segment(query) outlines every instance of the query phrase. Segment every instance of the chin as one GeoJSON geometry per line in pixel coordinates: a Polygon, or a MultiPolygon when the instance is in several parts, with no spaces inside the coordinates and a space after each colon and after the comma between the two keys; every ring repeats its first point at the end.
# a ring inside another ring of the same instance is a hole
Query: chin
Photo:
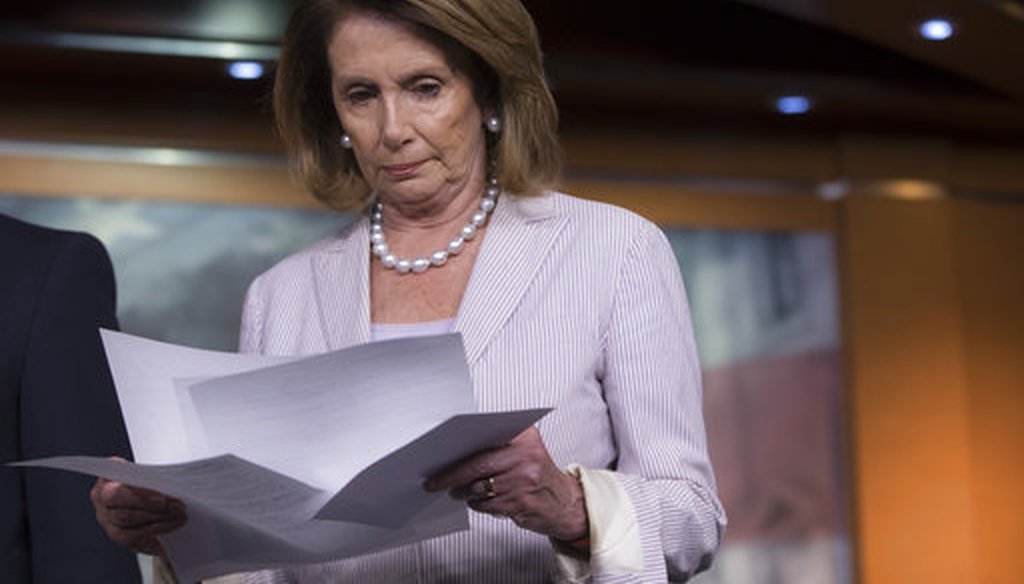
{"type": "Polygon", "coordinates": [[[386,197],[393,201],[399,201],[407,203],[415,203],[428,201],[437,193],[438,189],[429,188],[421,184],[413,184],[418,181],[409,180],[404,181],[389,181],[383,190],[386,194],[386,197]]]}

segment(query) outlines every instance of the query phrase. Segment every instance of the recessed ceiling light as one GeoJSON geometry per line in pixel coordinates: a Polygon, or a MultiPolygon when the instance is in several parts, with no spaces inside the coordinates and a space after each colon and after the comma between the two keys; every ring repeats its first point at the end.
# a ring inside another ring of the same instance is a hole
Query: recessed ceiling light
{"type": "Polygon", "coordinates": [[[943,19],[931,19],[921,23],[918,29],[921,36],[926,39],[934,41],[943,41],[948,39],[953,36],[954,28],[950,21],[943,19]]]}
{"type": "Polygon", "coordinates": [[[237,61],[231,63],[228,68],[228,72],[233,78],[247,80],[259,79],[264,74],[264,68],[262,64],[252,61],[237,61]]]}
{"type": "Polygon", "coordinates": [[[778,98],[775,102],[776,110],[780,113],[787,115],[798,115],[807,113],[811,108],[812,104],[810,99],[806,96],[800,95],[786,95],[778,98]]]}

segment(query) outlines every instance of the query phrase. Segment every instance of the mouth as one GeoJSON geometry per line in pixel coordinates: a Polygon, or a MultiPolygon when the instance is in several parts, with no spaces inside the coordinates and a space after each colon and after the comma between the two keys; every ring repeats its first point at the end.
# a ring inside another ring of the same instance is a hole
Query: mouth
{"type": "Polygon", "coordinates": [[[424,163],[423,161],[422,161],[408,163],[387,165],[381,166],[381,169],[389,176],[393,178],[401,178],[409,176],[415,173],[424,163]]]}

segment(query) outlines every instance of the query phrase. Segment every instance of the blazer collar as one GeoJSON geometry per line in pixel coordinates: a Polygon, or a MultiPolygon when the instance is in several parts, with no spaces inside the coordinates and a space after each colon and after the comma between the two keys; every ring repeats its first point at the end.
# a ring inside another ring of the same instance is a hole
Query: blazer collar
{"type": "MultiPolygon", "coordinates": [[[[529,287],[567,221],[567,217],[556,209],[554,195],[547,193],[537,197],[501,196],[495,209],[456,317],[455,330],[462,334],[468,362],[472,365],[482,355],[488,344],[512,315],[529,287]]],[[[333,350],[370,341],[369,248],[369,219],[364,215],[340,234],[337,242],[312,258],[317,301],[328,349],[333,350]]]]}
{"type": "Polygon", "coordinates": [[[336,242],[312,258],[317,304],[321,310],[320,321],[329,351],[370,341],[369,268],[369,220],[363,213],[354,223],[340,233],[336,242]]]}
{"type": "Polygon", "coordinates": [[[480,358],[489,343],[513,314],[520,301],[530,286],[567,220],[565,215],[557,211],[553,194],[547,193],[538,197],[519,197],[503,195],[499,200],[461,303],[454,330],[462,333],[467,359],[470,365],[480,358]]]}

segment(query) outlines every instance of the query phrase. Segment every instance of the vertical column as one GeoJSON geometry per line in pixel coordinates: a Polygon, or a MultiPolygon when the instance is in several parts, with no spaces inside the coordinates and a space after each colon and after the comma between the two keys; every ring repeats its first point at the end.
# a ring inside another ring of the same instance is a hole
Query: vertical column
{"type": "Polygon", "coordinates": [[[1021,487],[1024,483],[1024,324],[1024,205],[960,202],[956,204],[955,227],[958,271],[963,305],[966,375],[971,397],[970,412],[971,419],[974,534],[977,557],[975,582],[990,584],[1016,584],[1024,578],[1024,555],[1020,552],[1024,538],[1024,505],[1021,501],[1021,487]]]}
{"type": "Polygon", "coordinates": [[[969,398],[963,354],[963,326],[957,289],[951,202],[943,199],[908,201],[854,193],[841,203],[840,246],[843,281],[855,508],[856,543],[862,584],[947,583],[976,582],[972,521],[969,398]]]}

